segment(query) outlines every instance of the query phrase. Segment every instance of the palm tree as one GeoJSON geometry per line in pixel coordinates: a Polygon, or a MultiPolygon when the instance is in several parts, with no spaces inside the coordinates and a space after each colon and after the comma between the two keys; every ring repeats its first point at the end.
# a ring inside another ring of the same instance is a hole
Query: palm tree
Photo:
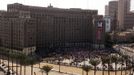
{"type": "Polygon", "coordinates": [[[20,75],[22,75],[22,64],[24,64],[24,59],[26,59],[25,54],[24,56],[23,54],[18,57],[19,58],[20,70],[20,75]]]}
{"type": "Polygon", "coordinates": [[[119,58],[118,57],[116,54],[112,54],[114,55],[111,55],[111,62],[114,63],[115,63],[115,75],[117,75],[117,66],[119,58]]]}
{"type": "Polygon", "coordinates": [[[82,71],[83,69],[86,73],[86,75],[88,75],[88,73],[92,68],[92,67],[87,65],[83,65],[82,67],[82,71]]]}
{"type": "Polygon", "coordinates": [[[103,71],[102,70],[102,75],[104,75],[104,67],[107,62],[107,61],[106,57],[102,57],[101,59],[102,63],[102,67],[103,71]]]}
{"type": "Polygon", "coordinates": [[[48,74],[52,69],[53,67],[49,65],[46,65],[41,68],[44,72],[45,70],[46,75],[48,75],[48,74]]]}
{"type": "Polygon", "coordinates": [[[128,60],[128,64],[129,74],[132,75],[132,69],[133,63],[132,62],[134,61],[128,60]]]}
{"type": "Polygon", "coordinates": [[[17,64],[19,64],[19,60],[17,60],[21,58],[19,58],[17,52],[16,54],[15,52],[14,57],[16,61],[16,71],[17,75],[18,75],[18,69],[19,65],[17,64]]]}
{"type": "Polygon", "coordinates": [[[134,73],[134,61],[132,64],[132,73],[134,73]]]}
{"type": "Polygon", "coordinates": [[[60,72],[61,65],[62,57],[59,57],[58,59],[59,71],[60,73],[61,71],[60,72]]]}
{"type": "Polygon", "coordinates": [[[20,75],[22,75],[22,65],[20,63],[20,75]]]}
{"type": "Polygon", "coordinates": [[[26,58],[22,61],[24,62],[23,66],[24,64],[24,75],[26,75],[26,68],[27,62],[27,58],[26,58]]]}
{"type": "Polygon", "coordinates": [[[33,75],[33,65],[35,60],[33,58],[29,58],[31,59],[28,59],[28,62],[31,66],[31,75],[33,75]]]}
{"type": "Polygon", "coordinates": [[[44,70],[41,69],[40,71],[42,74],[43,75],[44,70]]]}
{"type": "Polygon", "coordinates": [[[128,63],[129,56],[127,55],[123,55],[123,57],[125,61],[126,68],[125,69],[125,75],[127,75],[127,71],[128,63]]]}
{"type": "Polygon", "coordinates": [[[100,61],[98,58],[93,58],[95,59],[91,59],[89,63],[94,66],[94,75],[96,75],[96,66],[99,65],[100,61]]]}
{"type": "Polygon", "coordinates": [[[9,65],[9,59],[10,61],[9,56],[9,50],[8,52],[8,59],[7,57],[8,61],[8,70],[7,75],[10,75],[9,68],[10,68],[9,65]]]}
{"type": "Polygon", "coordinates": [[[108,63],[108,75],[110,75],[110,65],[111,61],[110,60],[110,56],[108,56],[105,58],[107,65],[108,63]]]}
{"type": "Polygon", "coordinates": [[[121,75],[122,75],[123,67],[124,62],[124,58],[121,56],[119,57],[119,61],[121,65],[121,75]]]}

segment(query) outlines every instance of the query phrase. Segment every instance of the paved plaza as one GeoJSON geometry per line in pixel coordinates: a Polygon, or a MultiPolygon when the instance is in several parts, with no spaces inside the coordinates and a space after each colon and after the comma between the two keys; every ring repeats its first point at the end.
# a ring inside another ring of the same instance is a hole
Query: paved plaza
{"type": "MultiPolygon", "coordinates": [[[[65,66],[61,66],[61,73],[58,72],[59,69],[59,65],[57,65],[45,63],[41,62],[43,63],[40,63],[40,67],[44,66],[45,65],[49,65],[53,66],[53,70],[48,74],[51,75],[86,75],[86,73],[82,71],[82,69],[81,68],[71,67],[65,66]]],[[[35,64],[34,67],[33,73],[34,71],[33,75],[46,75],[44,71],[43,73],[40,68],[39,70],[39,64],[35,64]]],[[[26,75],[31,75],[31,67],[30,66],[26,66],[26,75]]],[[[89,73],[89,75],[94,75],[94,71],[92,69],[89,73]]],[[[102,71],[97,71],[96,75],[102,75],[102,71]]],[[[20,67],[18,67],[18,75],[20,75],[20,67]]],[[[24,75],[24,67],[22,67],[22,75],[24,75]]],[[[118,70],[117,75],[121,75],[121,72],[119,71],[118,70]]],[[[111,75],[114,75],[115,73],[116,72],[111,72],[110,71],[111,75]]],[[[108,75],[108,72],[105,71],[105,75],[108,75]]],[[[14,67],[14,71],[16,71],[16,67],[14,67]]],[[[129,75],[129,71],[127,71],[127,75],[129,75]]],[[[3,62],[6,64],[7,64],[7,61],[3,62]]],[[[124,70],[123,72],[123,75],[125,74],[124,70]]],[[[13,65],[16,66],[15,62],[13,65]]],[[[11,66],[11,63],[10,64],[11,66]]]]}
{"type": "Polygon", "coordinates": [[[0,70],[0,75],[4,75],[5,74],[1,71],[0,70]]]}

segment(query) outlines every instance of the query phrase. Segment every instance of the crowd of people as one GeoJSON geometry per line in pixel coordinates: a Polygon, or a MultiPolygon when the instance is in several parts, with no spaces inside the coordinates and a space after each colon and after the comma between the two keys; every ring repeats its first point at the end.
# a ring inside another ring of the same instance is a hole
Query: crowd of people
{"type": "Polygon", "coordinates": [[[107,56],[112,53],[116,53],[114,50],[110,49],[102,50],[104,49],[98,50],[89,49],[77,48],[70,48],[66,49],[62,50],[64,49],[60,49],[63,51],[57,50],[57,51],[50,54],[49,53],[49,57],[44,59],[44,60],[48,60],[46,61],[53,64],[58,64],[59,60],[61,63],[60,64],[68,66],[72,66],[79,67],[83,65],[81,64],[79,64],[85,61],[89,61],[89,59],[97,57],[97,58],[101,58],[103,56],[107,56]]]}

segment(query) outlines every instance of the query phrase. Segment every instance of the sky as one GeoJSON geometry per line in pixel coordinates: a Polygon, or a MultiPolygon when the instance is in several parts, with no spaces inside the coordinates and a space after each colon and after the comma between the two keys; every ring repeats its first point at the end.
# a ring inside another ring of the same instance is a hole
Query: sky
{"type": "MultiPolygon", "coordinates": [[[[17,3],[21,3],[25,5],[39,6],[46,7],[51,4],[52,5],[55,7],[62,8],[76,8],[89,9],[93,9],[98,10],[98,13],[104,15],[105,9],[105,5],[107,5],[109,1],[112,1],[110,0],[0,0],[0,10],[6,10],[7,8],[7,4],[17,3]]],[[[134,10],[134,0],[131,0],[131,10],[134,10]]]]}

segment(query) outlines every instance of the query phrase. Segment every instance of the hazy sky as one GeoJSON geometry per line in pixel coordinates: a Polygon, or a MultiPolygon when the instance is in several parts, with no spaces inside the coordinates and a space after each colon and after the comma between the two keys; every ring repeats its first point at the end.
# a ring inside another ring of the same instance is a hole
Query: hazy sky
{"type": "MultiPolygon", "coordinates": [[[[97,9],[99,12],[99,14],[104,14],[104,8],[106,4],[108,4],[109,1],[112,1],[110,0],[0,0],[0,10],[6,10],[7,6],[7,4],[15,3],[18,2],[16,3],[21,3],[26,5],[41,6],[45,7],[49,5],[51,3],[54,7],[65,8],[76,8],[91,9],[97,9]]],[[[134,0],[131,0],[131,10],[134,10],[134,0]]]]}

